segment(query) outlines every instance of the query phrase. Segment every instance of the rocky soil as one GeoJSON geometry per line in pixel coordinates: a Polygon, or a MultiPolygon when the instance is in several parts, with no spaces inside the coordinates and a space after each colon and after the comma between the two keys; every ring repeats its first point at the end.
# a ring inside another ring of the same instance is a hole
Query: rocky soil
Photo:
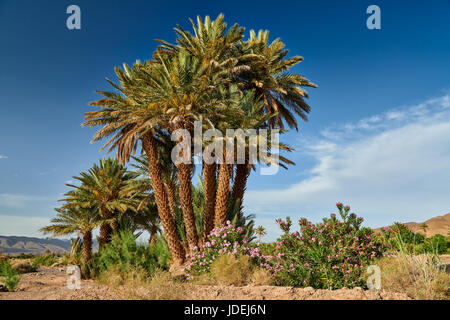
{"type": "MultiPolygon", "coordinates": [[[[371,290],[364,290],[360,288],[333,290],[316,290],[312,288],[301,288],[266,286],[246,286],[242,287],[198,285],[184,284],[190,287],[184,298],[191,300],[294,300],[402,300],[410,298],[403,294],[371,290]]],[[[101,300],[124,299],[124,288],[113,288],[107,285],[97,283],[91,280],[82,280],[81,290],[69,290],[66,285],[68,277],[65,268],[52,268],[42,267],[36,272],[23,274],[17,292],[0,292],[0,300],[101,300]]]]}

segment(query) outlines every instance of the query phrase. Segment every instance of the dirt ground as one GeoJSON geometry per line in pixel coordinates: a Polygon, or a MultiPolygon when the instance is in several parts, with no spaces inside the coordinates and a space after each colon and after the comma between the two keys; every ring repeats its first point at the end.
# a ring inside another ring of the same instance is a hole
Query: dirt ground
{"type": "MultiPolygon", "coordinates": [[[[186,284],[190,289],[184,298],[190,300],[331,300],[402,300],[409,299],[406,295],[373,290],[364,290],[360,288],[333,290],[316,290],[312,288],[301,288],[266,286],[246,286],[242,287],[198,285],[186,284]]],[[[80,290],[68,290],[66,283],[68,278],[65,267],[57,268],[42,267],[36,272],[23,274],[16,292],[0,292],[0,300],[105,300],[126,299],[123,288],[113,288],[107,285],[97,283],[92,280],[83,280],[80,290]]]]}

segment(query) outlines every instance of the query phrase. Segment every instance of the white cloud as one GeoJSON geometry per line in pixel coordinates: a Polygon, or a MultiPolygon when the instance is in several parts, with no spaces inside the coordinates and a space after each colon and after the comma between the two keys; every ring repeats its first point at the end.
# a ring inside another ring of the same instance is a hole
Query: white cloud
{"type": "Polygon", "coordinates": [[[9,157],[2,155],[0,155],[0,159],[6,159],[9,157]]]}
{"type": "Polygon", "coordinates": [[[282,217],[288,215],[296,219],[301,216],[317,221],[334,210],[334,202],[339,201],[350,204],[356,211],[366,218],[367,225],[374,227],[388,224],[394,221],[422,221],[434,216],[450,212],[450,111],[449,95],[439,98],[430,100],[418,105],[391,111],[362,120],[354,124],[347,124],[340,127],[328,128],[322,131],[324,138],[318,141],[310,141],[307,145],[307,154],[316,160],[316,165],[309,170],[309,177],[284,189],[257,191],[247,191],[245,205],[249,212],[267,213],[271,216],[258,215],[259,219],[267,219],[273,222],[274,217],[282,217]]]}
{"type": "Polygon", "coordinates": [[[43,234],[38,231],[40,228],[44,227],[49,224],[51,218],[41,217],[24,217],[18,216],[0,215],[0,235],[5,236],[18,236],[39,237],[43,237],[43,234]]]}

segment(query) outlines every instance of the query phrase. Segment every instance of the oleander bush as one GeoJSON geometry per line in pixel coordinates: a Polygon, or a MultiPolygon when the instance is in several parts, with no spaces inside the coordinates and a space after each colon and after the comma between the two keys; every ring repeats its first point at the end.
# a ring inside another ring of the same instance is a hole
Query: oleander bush
{"type": "Polygon", "coordinates": [[[326,218],[320,223],[314,224],[305,219],[299,221],[301,231],[290,232],[292,221],[288,218],[284,221],[278,218],[277,222],[284,233],[277,241],[274,248],[270,246],[253,248],[249,250],[250,257],[258,259],[260,266],[265,268],[271,272],[275,284],[285,286],[310,286],[314,288],[333,289],[348,287],[365,286],[365,281],[362,276],[367,266],[371,264],[375,258],[382,257],[386,249],[385,245],[375,237],[373,229],[361,227],[363,218],[353,213],[349,214],[350,207],[337,202],[337,209],[342,220],[339,220],[335,214],[331,214],[330,218],[326,218]]]}
{"type": "Polygon", "coordinates": [[[222,260],[230,260],[230,265],[236,265],[235,260],[247,256],[249,264],[267,270],[271,276],[273,284],[284,286],[311,286],[315,288],[337,289],[347,287],[365,286],[365,281],[362,276],[366,268],[376,258],[382,257],[387,248],[374,234],[373,229],[361,227],[364,218],[349,213],[350,207],[337,202],[337,207],[341,220],[333,213],[330,218],[324,218],[322,223],[313,224],[305,219],[300,219],[300,231],[290,232],[292,222],[289,217],[285,220],[277,219],[278,224],[284,233],[275,244],[257,244],[249,243],[240,228],[236,228],[229,222],[224,226],[216,227],[209,236],[203,247],[195,249],[194,254],[188,257],[189,263],[185,270],[188,278],[207,273],[217,273],[217,268],[213,270],[211,266],[220,263],[222,269],[226,269],[222,260]]]}
{"type": "Polygon", "coordinates": [[[221,225],[213,229],[202,247],[195,247],[192,254],[187,256],[188,265],[184,268],[188,279],[190,279],[201,274],[210,272],[212,263],[222,254],[230,254],[236,256],[245,252],[244,248],[249,246],[248,238],[244,232],[243,227],[237,227],[229,221],[224,225],[221,225]]]}

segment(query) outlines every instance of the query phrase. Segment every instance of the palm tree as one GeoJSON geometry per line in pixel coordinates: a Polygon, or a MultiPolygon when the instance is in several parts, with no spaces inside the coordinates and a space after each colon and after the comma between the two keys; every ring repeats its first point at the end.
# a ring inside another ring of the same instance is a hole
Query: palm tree
{"type": "MultiPolygon", "coordinates": [[[[248,67],[241,62],[243,56],[236,55],[239,42],[243,37],[244,28],[235,24],[227,30],[227,25],[224,21],[224,17],[221,13],[213,22],[208,15],[203,21],[198,15],[197,20],[197,26],[191,19],[194,35],[178,26],[175,30],[178,36],[177,41],[178,45],[175,46],[164,41],[159,41],[163,44],[159,48],[173,55],[177,55],[185,50],[208,66],[205,75],[213,79],[214,86],[219,88],[222,83],[226,86],[231,86],[231,76],[237,74],[248,67]]],[[[216,185],[216,173],[217,167],[216,163],[207,164],[204,160],[203,165],[203,176],[205,180],[205,207],[203,241],[213,228],[214,221],[222,221],[226,213],[228,207],[229,181],[231,177],[232,166],[226,165],[219,165],[219,177],[218,175],[219,186],[216,185]]],[[[213,127],[217,127],[217,120],[212,117],[208,119],[214,122],[213,127]]],[[[219,118],[223,116],[223,111],[219,118]]]]}
{"type": "Polygon", "coordinates": [[[77,236],[82,235],[83,241],[83,253],[85,261],[90,262],[92,254],[92,231],[101,223],[100,218],[95,211],[81,208],[73,208],[67,209],[57,208],[57,217],[50,220],[52,224],[39,230],[45,234],[51,233],[55,236],[62,236],[77,233],[77,236]]]}
{"type": "Polygon", "coordinates": [[[262,237],[263,237],[268,234],[267,233],[264,227],[262,226],[258,226],[255,231],[255,233],[258,237],[259,238],[259,242],[261,242],[262,237]]]}
{"type": "Polygon", "coordinates": [[[130,195],[127,189],[127,185],[137,177],[137,174],[129,171],[115,160],[109,158],[107,159],[101,159],[99,165],[95,164],[86,172],[81,172],[79,177],[75,175],[73,178],[81,182],[80,186],[68,184],[66,185],[74,188],[65,194],[63,209],[79,208],[96,210],[102,221],[100,228],[99,246],[101,248],[110,240],[111,232],[117,230],[118,226],[118,219],[120,215],[125,213],[129,210],[136,212],[138,206],[140,202],[140,194],[130,195]]]}
{"type": "Polygon", "coordinates": [[[260,100],[264,103],[264,112],[270,115],[275,115],[268,122],[271,128],[284,128],[285,123],[291,128],[298,130],[298,124],[295,115],[306,121],[308,119],[306,114],[310,112],[310,106],[303,100],[309,96],[302,87],[318,87],[301,75],[289,73],[288,70],[303,60],[301,56],[296,56],[284,59],[288,53],[283,42],[279,39],[275,39],[272,43],[269,44],[269,32],[260,30],[257,35],[254,30],[251,30],[249,39],[243,44],[242,49],[245,53],[252,53],[257,58],[249,60],[250,68],[239,74],[243,81],[245,90],[256,89],[256,98],[260,100]]]}
{"type": "Polygon", "coordinates": [[[425,222],[421,224],[420,227],[425,234],[426,235],[428,228],[429,228],[427,224],[425,222]]]}
{"type": "Polygon", "coordinates": [[[150,247],[155,244],[157,234],[161,232],[160,219],[157,211],[156,204],[148,205],[148,206],[141,210],[139,210],[137,214],[133,214],[131,218],[136,227],[143,230],[148,231],[150,235],[149,242],[150,247]]]}
{"type": "MultiPolygon", "coordinates": [[[[104,147],[110,145],[109,151],[117,147],[117,156],[124,164],[136,150],[138,141],[141,140],[143,150],[147,156],[150,177],[155,199],[168,244],[175,262],[180,263],[184,261],[185,253],[176,227],[175,220],[169,206],[163,176],[163,170],[159,161],[158,146],[158,136],[163,133],[174,129],[173,123],[180,124],[177,120],[171,123],[170,119],[174,117],[174,109],[183,112],[191,108],[177,100],[175,96],[171,96],[171,78],[177,67],[163,54],[158,52],[156,59],[142,64],[137,62],[131,70],[126,64],[123,71],[116,67],[116,73],[120,80],[121,87],[110,82],[121,94],[101,92],[106,98],[91,104],[103,108],[98,111],[86,113],[84,125],[92,126],[104,125],[97,133],[92,141],[96,141],[113,134],[113,136],[104,147]],[[167,97],[174,98],[180,108],[174,108],[167,97]]],[[[193,213],[189,205],[189,193],[190,187],[186,189],[186,181],[190,176],[190,166],[186,165],[179,168],[179,179],[183,210],[187,227],[188,239],[191,248],[197,239],[193,221],[193,213]]],[[[191,67],[185,66],[184,71],[190,73],[191,67]]],[[[186,122],[181,120],[181,126],[186,122]]]]}
{"type": "MultiPolygon", "coordinates": [[[[248,69],[243,69],[239,76],[243,90],[255,90],[255,100],[261,101],[264,104],[260,111],[267,115],[267,123],[270,128],[284,129],[284,122],[291,128],[298,130],[298,125],[294,114],[298,115],[301,119],[307,121],[307,114],[310,110],[310,106],[303,100],[309,96],[301,87],[318,87],[300,75],[288,73],[289,69],[304,59],[298,56],[285,59],[288,51],[284,49],[285,45],[278,39],[269,44],[269,32],[260,30],[257,35],[253,30],[250,30],[250,37],[240,48],[244,54],[252,58],[245,61],[251,67],[248,69]]],[[[247,182],[252,166],[247,162],[243,164],[237,164],[235,183],[233,189],[233,201],[242,203],[247,182]]]]}
{"type": "MultiPolygon", "coordinates": [[[[197,26],[191,19],[194,35],[184,30],[179,26],[175,30],[178,35],[176,46],[160,40],[163,44],[160,48],[174,54],[184,49],[213,66],[221,65],[224,70],[221,74],[230,87],[233,83],[239,85],[240,89],[245,92],[255,90],[254,100],[263,102],[263,106],[260,110],[267,115],[267,122],[271,128],[284,128],[283,122],[287,123],[289,127],[299,129],[294,113],[306,121],[306,115],[311,109],[303,100],[309,96],[301,87],[317,87],[301,75],[288,73],[289,69],[304,59],[298,56],[285,59],[288,51],[284,49],[285,45],[278,39],[269,44],[269,33],[265,31],[259,31],[258,35],[252,30],[248,41],[242,41],[244,28],[235,25],[226,30],[227,26],[224,21],[224,17],[221,13],[213,22],[208,16],[203,20],[197,16],[197,26]]],[[[216,194],[216,188],[212,186],[216,176],[212,174],[214,166],[204,168],[207,187],[207,194],[208,212],[215,210],[216,222],[223,220],[225,207],[229,205],[227,199],[223,199],[230,187],[227,181],[232,177],[231,166],[219,166],[219,187],[216,194]],[[216,195],[216,207],[212,205],[214,197],[216,195]]],[[[253,166],[249,163],[248,158],[245,163],[236,165],[236,172],[233,189],[232,206],[242,202],[248,177],[253,166]]],[[[210,217],[207,213],[206,218],[210,217]]]]}
{"type": "MultiPolygon", "coordinates": [[[[206,208],[205,204],[206,200],[205,193],[205,182],[202,176],[199,176],[197,185],[193,187],[193,203],[196,220],[197,227],[199,230],[203,230],[203,234],[209,235],[210,234],[204,231],[204,216],[206,213],[206,208]]],[[[247,236],[248,240],[251,241],[254,239],[254,215],[244,215],[240,208],[230,209],[226,218],[232,222],[234,226],[238,227],[242,227],[244,231],[244,235],[247,236]]]]}
{"type": "Polygon", "coordinates": [[[203,183],[204,191],[204,197],[205,201],[204,206],[204,210],[203,233],[202,242],[205,242],[207,237],[213,228],[214,226],[214,218],[216,201],[216,192],[217,188],[216,177],[217,166],[216,162],[209,164],[203,161],[203,173],[204,185],[203,183]]]}

